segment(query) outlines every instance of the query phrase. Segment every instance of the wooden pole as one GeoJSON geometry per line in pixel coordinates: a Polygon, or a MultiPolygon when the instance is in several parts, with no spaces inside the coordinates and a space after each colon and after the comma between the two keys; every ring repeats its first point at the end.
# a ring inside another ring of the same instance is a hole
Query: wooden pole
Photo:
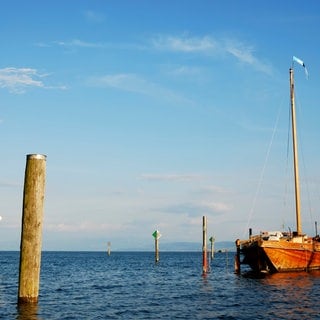
{"type": "Polygon", "coordinates": [[[107,248],[108,256],[112,255],[111,254],[111,242],[109,242],[107,243],[108,249],[107,248]]]}
{"type": "Polygon", "coordinates": [[[46,156],[37,154],[31,154],[27,156],[25,175],[23,201],[22,224],[20,251],[19,282],[18,297],[18,303],[37,303],[38,301],[40,274],[42,235],[43,214],[45,181],[46,156]]]}
{"type": "Polygon", "coordinates": [[[214,256],[214,245],[215,239],[212,235],[212,238],[211,236],[209,240],[211,243],[211,260],[213,260],[214,256]]]}
{"type": "Polygon", "coordinates": [[[205,216],[203,216],[203,260],[203,274],[206,273],[207,273],[207,246],[206,241],[207,243],[207,220],[205,216]]]}
{"type": "Polygon", "coordinates": [[[290,68],[289,72],[290,76],[290,90],[291,110],[292,132],[293,144],[293,148],[294,170],[295,191],[296,213],[296,229],[297,235],[302,235],[301,217],[300,212],[300,189],[299,176],[298,153],[298,143],[297,139],[296,120],[295,104],[294,85],[294,79],[293,68],[290,68]]]}
{"type": "Polygon", "coordinates": [[[155,238],[155,261],[156,263],[159,262],[159,243],[158,238],[155,238]]]}
{"type": "Polygon", "coordinates": [[[240,257],[240,241],[238,238],[236,241],[236,249],[237,249],[235,257],[235,267],[234,265],[235,271],[236,273],[240,273],[241,269],[240,264],[241,266],[240,257]]]}

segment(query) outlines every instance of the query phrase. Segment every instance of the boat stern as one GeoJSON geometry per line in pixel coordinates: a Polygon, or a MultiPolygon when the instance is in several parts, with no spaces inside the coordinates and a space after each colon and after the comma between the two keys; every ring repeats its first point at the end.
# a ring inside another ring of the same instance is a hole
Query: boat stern
{"type": "Polygon", "coordinates": [[[271,262],[268,257],[264,249],[263,244],[264,241],[260,234],[256,236],[252,236],[246,240],[241,240],[237,239],[236,244],[237,252],[235,260],[236,260],[235,267],[236,272],[240,272],[241,265],[247,265],[251,268],[253,272],[258,273],[272,273],[277,272],[276,268],[271,262]]]}

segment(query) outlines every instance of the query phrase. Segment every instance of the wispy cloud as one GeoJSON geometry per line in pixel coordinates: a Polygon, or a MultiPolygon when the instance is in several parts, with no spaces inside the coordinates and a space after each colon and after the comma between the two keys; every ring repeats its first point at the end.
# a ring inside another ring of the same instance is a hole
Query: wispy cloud
{"type": "Polygon", "coordinates": [[[89,22],[92,23],[102,23],[105,19],[104,15],[101,15],[103,14],[90,10],[88,10],[84,12],[85,19],[89,22]]]}
{"type": "Polygon", "coordinates": [[[68,50],[72,52],[78,49],[102,49],[125,50],[145,50],[147,49],[145,45],[130,43],[109,42],[95,41],[97,42],[73,38],[75,39],[63,40],[57,40],[46,42],[42,42],[40,41],[33,44],[38,47],[45,48],[59,47],[68,50]]]}
{"type": "Polygon", "coordinates": [[[99,77],[91,78],[90,83],[98,86],[102,86],[115,88],[123,90],[150,95],[156,90],[155,85],[147,81],[140,76],[133,74],[129,74],[122,73],[118,74],[110,74],[99,77]]]}
{"type": "Polygon", "coordinates": [[[253,47],[249,46],[246,45],[237,41],[231,40],[227,40],[225,46],[225,51],[233,56],[240,62],[245,64],[250,65],[256,69],[257,70],[267,74],[271,74],[272,70],[271,66],[261,61],[256,57],[254,55],[254,51],[253,47]]]}
{"type": "Polygon", "coordinates": [[[215,42],[212,38],[205,36],[201,38],[191,37],[185,37],[163,36],[158,36],[152,39],[153,46],[157,49],[168,51],[185,52],[194,52],[211,53],[219,49],[219,44],[215,42]]]}
{"type": "Polygon", "coordinates": [[[60,89],[66,89],[62,86],[60,87],[56,87],[48,86],[43,82],[43,78],[47,77],[49,75],[39,73],[36,69],[28,68],[23,68],[7,67],[9,68],[0,69],[0,88],[8,89],[10,93],[20,94],[25,93],[28,88],[37,87],[35,88],[53,89],[51,88],[60,89]]]}
{"type": "Polygon", "coordinates": [[[0,181],[0,188],[12,188],[21,187],[21,184],[14,182],[0,181]]]}
{"type": "Polygon", "coordinates": [[[231,210],[232,208],[230,205],[223,202],[217,202],[211,201],[213,202],[193,203],[182,203],[174,205],[169,206],[164,208],[159,208],[159,211],[164,212],[175,214],[184,214],[188,216],[203,215],[208,215],[212,214],[213,215],[222,214],[227,212],[231,210]]]}
{"type": "Polygon", "coordinates": [[[97,42],[90,42],[77,39],[73,39],[69,41],[54,41],[53,43],[59,46],[64,47],[69,47],[69,48],[73,47],[92,48],[101,48],[106,47],[106,44],[101,43],[97,42]]]}
{"type": "Polygon", "coordinates": [[[43,77],[35,69],[27,68],[19,68],[7,67],[9,68],[0,69],[0,88],[7,88],[10,92],[15,93],[24,93],[27,87],[38,87],[43,88],[44,84],[41,79],[43,77]]]}
{"type": "MultiPolygon", "coordinates": [[[[273,70],[271,65],[263,61],[257,56],[255,54],[254,46],[246,43],[237,39],[227,38],[217,38],[207,35],[197,37],[193,37],[186,35],[179,36],[167,35],[158,35],[151,38],[149,42],[144,44],[122,43],[110,43],[86,41],[78,39],[74,39],[66,41],[54,41],[50,44],[46,43],[38,43],[37,46],[46,47],[50,47],[54,45],[70,49],[74,48],[106,48],[121,49],[146,50],[153,49],[159,51],[163,51],[188,54],[200,54],[220,59],[226,56],[233,57],[240,63],[251,67],[259,71],[267,74],[271,74],[273,70]]],[[[93,12],[89,11],[86,14],[88,19],[95,19],[99,20],[99,16],[93,12]]],[[[180,68],[179,72],[190,72],[190,69],[186,70],[180,68]]]]}
{"type": "Polygon", "coordinates": [[[190,181],[199,180],[203,178],[202,176],[195,174],[144,174],[140,177],[144,180],[153,181],[190,181]]]}
{"type": "Polygon", "coordinates": [[[177,67],[173,67],[168,73],[171,75],[181,77],[198,77],[198,76],[203,74],[203,70],[201,68],[186,66],[179,66],[177,67]]]}
{"type": "Polygon", "coordinates": [[[121,74],[110,74],[98,77],[93,77],[88,81],[89,85],[108,88],[108,87],[115,88],[121,90],[140,94],[153,97],[161,97],[164,99],[172,101],[188,103],[193,103],[190,101],[171,90],[155,83],[147,80],[139,75],[133,74],[119,73],[121,74]]]}
{"type": "Polygon", "coordinates": [[[214,185],[203,186],[199,191],[199,193],[216,194],[223,194],[230,193],[230,191],[220,186],[214,185]]]}
{"type": "Polygon", "coordinates": [[[48,224],[46,227],[48,230],[60,232],[100,232],[100,231],[104,232],[108,231],[108,232],[125,230],[126,226],[122,224],[113,224],[101,223],[97,223],[86,221],[81,221],[83,222],[75,223],[66,223],[52,224],[48,224]]]}
{"type": "Polygon", "coordinates": [[[186,53],[197,53],[217,57],[225,55],[231,56],[237,59],[238,62],[248,65],[258,70],[267,74],[271,74],[272,70],[271,66],[264,62],[254,55],[254,49],[252,45],[248,45],[238,40],[230,39],[216,39],[210,36],[196,37],[181,36],[181,37],[166,35],[154,37],[151,41],[152,46],[157,50],[186,53]]]}

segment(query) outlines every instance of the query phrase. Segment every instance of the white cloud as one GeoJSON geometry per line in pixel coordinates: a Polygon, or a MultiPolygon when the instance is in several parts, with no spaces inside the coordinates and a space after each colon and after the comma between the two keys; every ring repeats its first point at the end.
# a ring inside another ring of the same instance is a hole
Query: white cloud
{"type": "Polygon", "coordinates": [[[84,222],[72,223],[65,223],[53,224],[49,224],[45,226],[47,230],[59,232],[104,232],[108,231],[108,232],[125,230],[127,227],[123,224],[117,224],[97,223],[86,221],[82,221],[84,222]]]}
{"type": "Polygon", "coordinates": [[[44,88],[46,89],[53,88],[66,89],[63,86],[59,87],[46,86],[42,80],[42,78],[46,77],[46,74],[40,74],[36,69],[28,68],[21,68],[7,67],[9,68],[0,69],[0,88],[8,89],[10,93],[20,94],[25,92],[27,88],[35,87],[40,88],[44,88]]]}
{"type": "Polygon", "coordinates": [[[94,83],[98,85],[120,89],[127,91],[129,91],[146,94],[150,94],[153,90],[154,85],[151,84],[142,78],[136,75],[132,74],[111,74],[92,79],[92,83],[94,83]]]}
{"type": "Polygon", "coordinates": [[[206,208],[210,209],[214,212],[218,212],[220,213],[227,212],[233,208],[230,205],[223,202],[217,202],[213,201],[211,202],[207,202],[202,204],[203,207],[206,208]]]}
{"type": "Polygon", "coordinates": [[[158,211],[173,214],[183,214],[188,216],[203,215],[216,215],[228,212],[232,209],[232,206],[226,203],[222,202],[217,202],[211,201],[213,202],[204,202],[194,203],[192,202],[175,204],[168,206],[164,208],[159,208],[158,211]]]}
{"type": "Polygon", "coordinates": [[[217,50],[219,46],[215,42],[212,38],[206,36],[201,38],[173,37],[175,36],[159,36],[153,39],[152,43],[155,48],[168,51],[185,52],[197,52],[208,53],[217,50]]]}
{"type": "Polygon", "coordinates": [[[171,76],[178,77],[186,79],[192,79],[194,82],[194,79],[203,79],[204,69],[197,67],[192,67],[188,66],[184,65],[186,66],[169,66],[170,69],[166,72],[171,76]]]}
{"type": "Polygon", "coordinates": [[[77,39],[73,39],[70,41],[55,41],[54,43],[60,46],[65,47],[76,47],[93,48],[102,48],[106,46],[105,44],[99,43],[89,42],[77,39]]]}
{"type": "Polygon", "coordinates": [[[89,84],[94,86],[101,87],[108,87],[115,88],[121,90],[158,98],[161,97],[164,99],[171,101],[187,103],[191,103],[193,102],[179,95],[173,91],[157,84],[153,82],[148,81],[142,77],[134,74],[119,73],[121,74],[110,74],[102,76],[89,79],[89,84]]]}
{"type": "Polygon", "coordinates": [[[17,183],[17,182],[1,181],[0,182],[0,188],[12,188],[21,187],[21,184],[17,183]]]}
{"type": "Polygon", "coordinates": [[[104,16],[100,13],[95,12],[91,10],[89,10],[84,12],[84,17],[85,15],[86,20],[92,23],[100,23],[104,21],[105,20],[104,16]]]}
{"type": "Polygon", "coordinates": [[[152,181],[192,181],[201,179],[203,178],[199,175],[193,174],[143,174],[141,177],[142,179],[152,181]]]}
{"type": "Polygon", "coordinates": [[[235,57],[239,62],[250,65],[255,68],[255,69],[267,74],[271,74],[272,70],[272,68],[268,65],[259,60],[258,58],[254,56],[254,51],[252,47],[244,45],[244,44],[237,41],[231,40],[227,40],[226,43],[225,47],[225,51],[235,57]]]}
{"type": "Polygon", "coordinates": [[[210,36],[196,37],[190,37],[184,36],[180,37],[170,36],[157,36],[151,41],[154,48],[158,50],[187,53],[198,53],[216,57],[223,55],[228,55],[237,59],[237,61],[250,66],[257,70],[267,74],[271,74],[272,70],[271,66],[261,61],[254,54],[253,47],[237,40],[227,39],[216,39],[210,36]]]}
{"type": "Polygon", "coordinates": [[[40,74],[38,74],[37,70],[29,68],[21,68],[7,67],[9,68],[0,69],[0,87],[9,89],[10,92],[15,93],[24,93],[27,87],[39,87],[43,88],[44,86],[43,82],[38,78],[42,78],[40,74]]]}
{"type": "Polygon", "coordinates": [[[223,194],[231,192],[220,186],[213,185],[209,185],[209,186],[202,187],[199,192],[201,193],[216,194],[216,193],[223,194]]]}
{"type": "Polygon", "coordinates": [[[65,40],[57,40],[49,42],[38,42],[34,44],[35,46],[43,48],[50,48],[56,46],[64,48],[70,50],[70,51],[83,48],[98,49],[130,50],[144,50],[147,48],[144,46],[135,44],[127,43],[116,43],[100,42],[96,42],[86,41],[79,39],[75,38],[77,39],[65,40]]]}
{"type": "MultiPolygon", "coordinates": [[[[151,38],[151,44],[152,48],[160,51],[164,51],[188,54],[201,54],[216,58],[224,56],[230,56],[234,58],[239,62],[252,67],[261,72],[268,74],[272,74],[272,67],[268,64],[262,61],[256,56],[254,54],[254,47],[236,39],[226,38],[221,39],[206,35],[201,37],[190,37],[186,35],[181,36],[163,35],[159,35],[151,38]]],[[[134,44],[117,44],[93,42],[84,41],[79,39],[73,39],[69,41],[56,41],[52,43],[63,47],[70,48],[80,47],[85,48],[100,48],[133,49],[146,50],[148,47],[134,44]]],[[[87,15],[93,19],[95,17],[95,13],[89,11],[87,15]]],[[[191,70],[185,70],[181,69],[175,71],[186,72],[191,70]]],[[[37,44],[41,47],[48,46],[45,44],[37,44]]]]}

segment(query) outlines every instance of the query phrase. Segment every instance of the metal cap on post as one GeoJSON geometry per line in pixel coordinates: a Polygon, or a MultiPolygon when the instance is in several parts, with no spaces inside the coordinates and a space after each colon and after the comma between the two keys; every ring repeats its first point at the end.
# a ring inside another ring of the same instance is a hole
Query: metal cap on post
{"type": "Polygon", "coordinates": [[[29,159],[33,159],[46,160],[47,156],[42,154],[29,154],[26,156],[27,160],[29,159]]]}

